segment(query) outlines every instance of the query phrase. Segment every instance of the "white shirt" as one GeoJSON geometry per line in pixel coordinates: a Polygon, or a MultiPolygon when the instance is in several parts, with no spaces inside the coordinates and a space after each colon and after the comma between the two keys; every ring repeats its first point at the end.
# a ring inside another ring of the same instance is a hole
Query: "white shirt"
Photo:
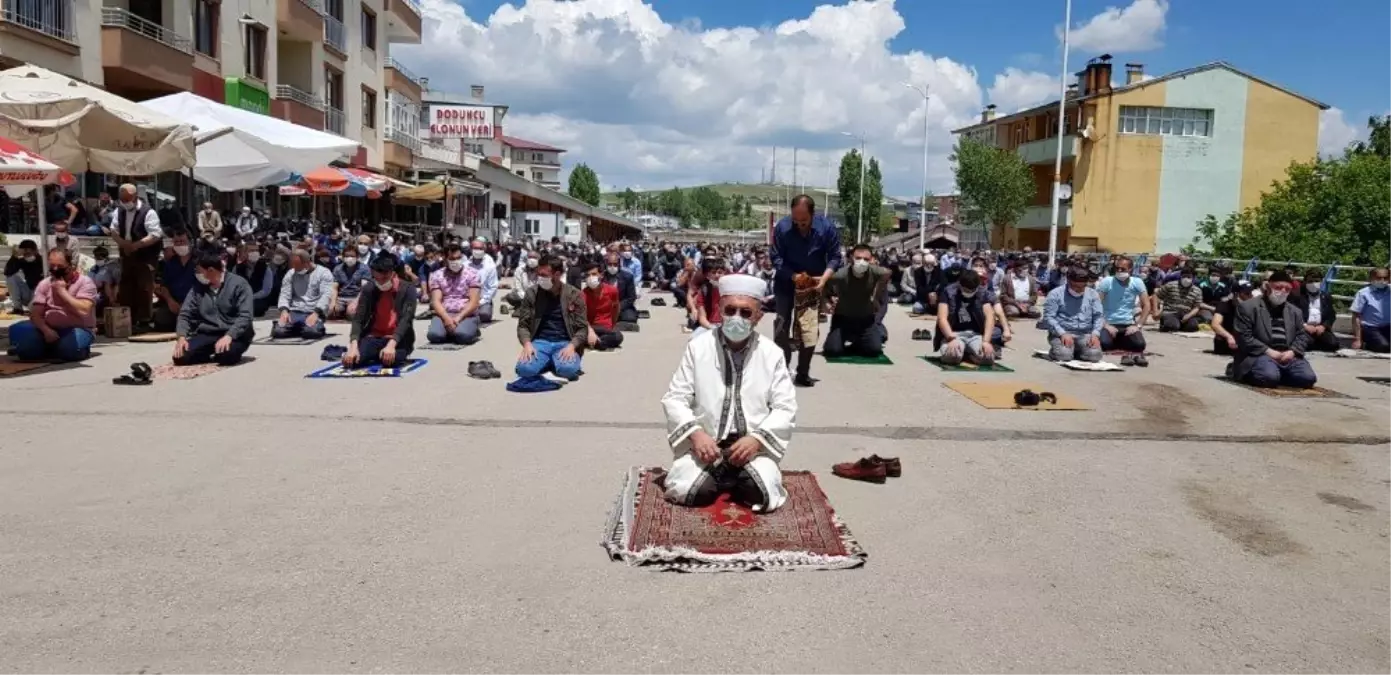
{"type": "Polygon", "coordinates": [[[1022,279],[1017,277],[1012,277],[1011,281],[1013,286],[1014,295],[1015,301],[1030,301],[1035,300],[1029,296],[1030,280],[1026,277],[1022,279]]]}
{"type": "Polygon", "coordinates": [[[1321,296],[1314,295],[1309,297],[1309,308],[1306,320],[1306,324],[1321,324],[1321,296]]]}
{"type": "MultiPolygon", "coordinates": [[[[119,233],[123,239],[131,240],[132,222],[134,215],[143,205],[143,200],[137,200],[135,208],[129,210],[119,207],[113,209],[109,228],[119,233]]],[[[158,215],[155,209],[151,208],[146,214],[144,225],[148,235],[157,238],[163,238],[163,232],[158,215]]]]}

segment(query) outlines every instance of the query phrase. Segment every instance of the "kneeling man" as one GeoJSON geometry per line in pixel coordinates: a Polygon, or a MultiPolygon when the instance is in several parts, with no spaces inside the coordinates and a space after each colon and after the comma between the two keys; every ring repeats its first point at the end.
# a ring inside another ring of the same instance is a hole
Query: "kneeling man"
{"type": "Polygon", "coordinates": [[[196,261],[195,284],[185,297],[176,321],[177,338],[173,352],[173,364],[178,365],[190,365],[212,362],[225,366],[233,365],[240,361],[253,339],[253,294],[249,282],[234,274],[227,273],[223,259],[215,253],[203,253],[196,261]]]}
{"type": "Polygon", "coordinates": [[[762,313],[762,300],[767,285],[759,278],[743,274],[723,276],[719,283],[721,323],[718,328],[691,338],[662,402],[669,432],[668,441],[677,456],[665,480],[665,498],[677,504],[702,507],[713,502],[724,492],[756,511],[771,512],[787,500],[778,464],[787,450],[797,411],[795,392],[782,350],[774,341],[754,332],[762,313]]]}

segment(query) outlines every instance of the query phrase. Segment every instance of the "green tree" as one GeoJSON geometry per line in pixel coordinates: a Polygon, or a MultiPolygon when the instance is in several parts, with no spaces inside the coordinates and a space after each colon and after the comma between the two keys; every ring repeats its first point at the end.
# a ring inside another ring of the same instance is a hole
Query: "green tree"
{"type": "Polygon", "coordinates": [[[963,138],[957,145],[951,158],[955,166],[957,187],[960,195],[960,210],[965,224],[990,226],[997,225],[1008,226],[1016,223],[1035,194],[1036,190],[1030,169],[1016,153],[963,138]]]}
{"type": "Polygon", "coordinates": [[[862,158],[857,150],[852,149],[843,156],[839,168],[837,187],[839,194],[838,200],[841,212],[841,221],[851,238],[858,230],[861,170],[862,158]]]}
{"type": "Polygon", "coordinates": [[[638,206],[639,202],[639,195],[629,187],[624,190],[619,196],[620,202],[624,210],[629,211],[635,210],[638,206]]]}
{"type": "Polygon", "coordinates": [[[568,180],[568,195],[596,207],[600,202],[601,191],[598,177],[596,173],[584,163],[580,163],[571,170],[568,180]]]}
{"type": "Polygon", "coordinates": [[[1388,225],[1391,221],[1391,139],[1387,132],[1387,118],[1371,118],[1369,140],[1350,145],[1341,158],[1291,164],[1284,179],[1271,186],[1258,205],[1219,219],[1211,214],[1196,225],[1199,235],[1185,250],[1202,255],[1235,259],[1291,260],[1315,263],[1338,263],[1348,265],[1386,265],[1389,259],[1388,225]]]}
{"type": "Polygon", "coordinates": [[[707,186],[702,186],[690,190],[686,200],[689,213],[692,218],[704,224],[712,223],[724,220],[728,215],[727,201],[713,189],[707,186]]]}
{"type": "Polygon", "coordinates": [[[883,207],[884,195],[881,170],[877,158],[870,158],[866,173],[865,196],[865,212],[866,234],[867,238],[871,233],[881,233],[885,231],[884,226],[883,207]]]}
{"type": "Polygon", "coordinates": [[[669,190],[663,192],[658,199],[655,210],[665,215],[685,220],[688,216],[688,209],[686,196],[678,187],[674,187],[669,190]]]}

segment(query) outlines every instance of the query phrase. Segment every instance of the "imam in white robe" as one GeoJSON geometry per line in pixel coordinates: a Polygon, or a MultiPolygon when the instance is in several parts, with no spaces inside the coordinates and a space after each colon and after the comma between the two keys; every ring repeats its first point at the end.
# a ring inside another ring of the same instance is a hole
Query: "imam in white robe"
{"type": "Polygon", "coordinates": [[[754,333],[740,352],[732,352],[721,331],[715,330],[700,335],[689,341],[662,401],[667,422],[668,442],[676,457],[666,479],[666,499],[682,504],[708,467],[691,454],[690,436],[698,429],[702,429],[718,442],[733,437],[753,436],[762,446],[762,450],[744,467],[764,493],[766,512],[782,506],[787,497],[778,464],[787,452],[797,410],[794,387],[781,349],[772,340],[754,333]]]}

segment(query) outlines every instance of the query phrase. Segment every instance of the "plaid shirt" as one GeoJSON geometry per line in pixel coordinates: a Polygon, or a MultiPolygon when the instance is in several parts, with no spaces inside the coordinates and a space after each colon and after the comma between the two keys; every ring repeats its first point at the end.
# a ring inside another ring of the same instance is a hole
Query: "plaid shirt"
{"type": "Polygon", "coordinates": [[[1201,304],[1202,300],[1202,291],[1196,284],[1184,289],[1178,281],[1173,281],[1164,284],[1159,290],[1157,295],[1162,307],[1162,312],[1185,315],[1201,304]]]}

